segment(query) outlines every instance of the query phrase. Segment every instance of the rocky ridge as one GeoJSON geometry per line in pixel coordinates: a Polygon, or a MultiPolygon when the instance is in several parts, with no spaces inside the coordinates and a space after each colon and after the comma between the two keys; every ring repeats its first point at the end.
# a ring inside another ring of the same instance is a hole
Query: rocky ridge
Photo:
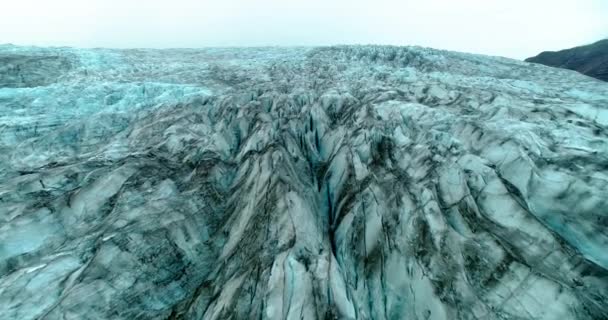
{"type": "Polygon", "coordinates": [[[596,78],[603,81],[608,81],[608,38],[589,45],[562,50],[555,52],[550,51],[544,52],[534,57],[526,59],[527,62],[531,62],[578,71],[583,74],[596,78]]]}

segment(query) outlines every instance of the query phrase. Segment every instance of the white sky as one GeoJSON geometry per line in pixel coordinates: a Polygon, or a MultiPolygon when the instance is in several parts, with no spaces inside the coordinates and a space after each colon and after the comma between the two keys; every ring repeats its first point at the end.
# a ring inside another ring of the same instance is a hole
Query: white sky
{"type": "Polygon", "coordinates": [[[159,47],[253,46],[280,45],[378,44],[414,45],[519,58],[533,56],[541,51],[561,49],[588,43],[608,37],[608,0],[333,0],[80,0],[4,0],[0,8],[0,42],[24,45],[96,47],[159,47]]]}

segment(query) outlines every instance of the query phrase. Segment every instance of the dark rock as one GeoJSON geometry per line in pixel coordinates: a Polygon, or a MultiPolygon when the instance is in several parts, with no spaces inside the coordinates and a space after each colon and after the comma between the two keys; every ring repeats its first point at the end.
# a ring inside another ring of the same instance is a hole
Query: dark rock
{"type": "Polygon", "coordinates": [[[592,44],[554,52],[548,51],[527,59],[524,61],[537,63],[549,66],[563,68],[577,71],[581,73],[604,81],[608,81],[608,38],[592,44]]]}

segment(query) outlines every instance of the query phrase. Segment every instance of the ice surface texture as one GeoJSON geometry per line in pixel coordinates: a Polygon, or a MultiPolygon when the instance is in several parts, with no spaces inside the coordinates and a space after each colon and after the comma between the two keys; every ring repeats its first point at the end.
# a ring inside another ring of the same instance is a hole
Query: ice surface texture
{"type": "Polygon", "coordinates": [[[608,84],[573,72],[506,59],[410,47],[356,47],[171,50],[106,50],[48,49],[0,46],[0,319],[600,319],[608,319],[608,84]]]}

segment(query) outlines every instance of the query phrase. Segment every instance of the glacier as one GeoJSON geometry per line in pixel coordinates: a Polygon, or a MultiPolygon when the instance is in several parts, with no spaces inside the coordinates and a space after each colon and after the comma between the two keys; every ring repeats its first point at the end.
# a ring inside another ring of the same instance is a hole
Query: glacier
{"type": "Polygon", "coordinates": [[[501,58],[415,47],[363,46],[176,49],[91,49],[0,46],[0,319],[570,319],[608,319],[608,84],[570,71],[501,58]]]}

